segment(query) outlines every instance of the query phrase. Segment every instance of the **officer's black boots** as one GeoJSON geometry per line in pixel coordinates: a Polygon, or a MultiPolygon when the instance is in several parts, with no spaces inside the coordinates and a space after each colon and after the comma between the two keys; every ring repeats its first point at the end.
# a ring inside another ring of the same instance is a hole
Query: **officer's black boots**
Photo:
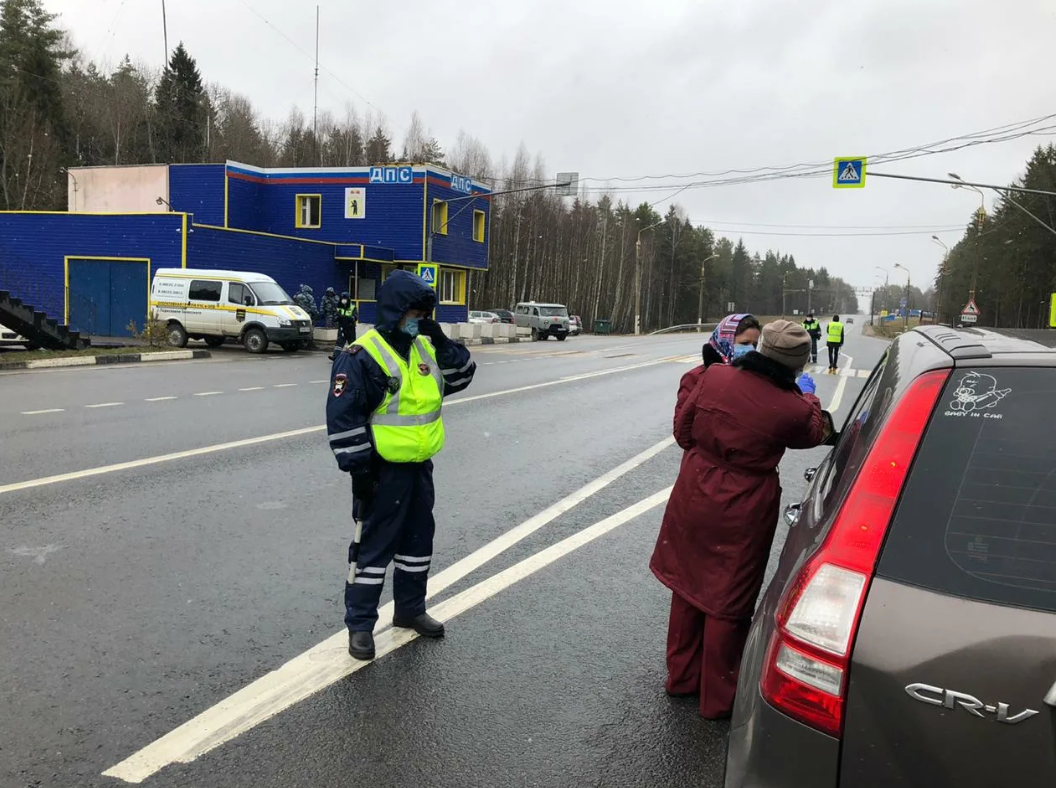
{"type": "Polygon", "coordinates": [[[375,645],[372,632],[357,631],[349,633],[349,652],[352,657],[359,660],[368,661],[374,659],[375,655],[375,645]]]}
{"type": "Polygon", "coordinates": [[[443,624],[425,613],[416,617],[410,618],[394,617],[393,624],[395,627],[413,629],[421,636],[431,638],[439,638],[444,636],[445,630],[443,624]]]}

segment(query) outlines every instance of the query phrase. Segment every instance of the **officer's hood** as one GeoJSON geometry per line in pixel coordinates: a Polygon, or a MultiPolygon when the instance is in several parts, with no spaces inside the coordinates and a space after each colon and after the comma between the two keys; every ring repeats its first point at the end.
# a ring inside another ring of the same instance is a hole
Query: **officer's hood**
{"type": "Polygon", "coordinates": [[[382,331],[393,331],[405,313],[413,308],[430,312],[434,309],[436,301],[435,291],[420,277],[408,271],[396,270],[382,283],[377,296],[377,314],[375,327],[382,331]]]}

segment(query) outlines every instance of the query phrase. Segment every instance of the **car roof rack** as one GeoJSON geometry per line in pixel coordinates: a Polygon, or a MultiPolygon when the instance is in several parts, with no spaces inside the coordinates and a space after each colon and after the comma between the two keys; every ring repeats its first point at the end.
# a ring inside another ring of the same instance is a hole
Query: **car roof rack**
{"type": "Polygon", "coordinates": [[[916,327],[914,332],[922,335],[954,359],[971,359],[992,358],[992,352],[975,337],[966,331],[938,325],[916,327]]]}

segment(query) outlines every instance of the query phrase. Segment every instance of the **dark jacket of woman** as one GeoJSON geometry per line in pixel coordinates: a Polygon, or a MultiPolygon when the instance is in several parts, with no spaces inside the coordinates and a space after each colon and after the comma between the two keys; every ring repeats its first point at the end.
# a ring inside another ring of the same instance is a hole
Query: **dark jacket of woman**
{"type": "Polygon", "coordinates": [[[795,384],[792,371],[754,351],[730,365],[713,364],[700,374],[695,389],[676,414],[674,437],[685,452],[680,473],[669,500],[650,566],[659,581],[708,614],[730,619],[751,618],[758,597],[780,513],[781,489],[777,468],[787,448],[808,449],[823,443],[825,425],[819,400],[813,394],[803,394],[795,384]]]}

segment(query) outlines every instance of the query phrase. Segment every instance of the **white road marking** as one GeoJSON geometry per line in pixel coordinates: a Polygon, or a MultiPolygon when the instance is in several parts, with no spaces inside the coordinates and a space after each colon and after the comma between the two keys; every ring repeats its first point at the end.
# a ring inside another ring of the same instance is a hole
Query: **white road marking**
{"type": "Polygon", "coordinates": [[[241,388],[237,391],[244,392],[260,391],[264,390],[264,387],[250,387],[246,388],[241,388]]]}
{"type": "Polygon", "coordinates": [[[870,377],[871,371],[867,370],[862,369],[863,370],[857,370],[857,377],[863,379],[870,377]]]}
{"type": "Polygon", "coordinates": [[[295,387],[299,385],[296,383],[288,383],[284,384],[276,384],[272,387],[277,388],[282,388],[295,387]]]}
{"type": "Polygon", "coordinates": [[[106,403],[88,405],[84,407],[91,409],[104,408],[115,407],[124,405],[124,402],[112,402],[106,403]]]}
{"type": "Polygon", "coordinates": [[[220,395],[224,393],[220,391],[211,391],[209,392],[204,392],[196,393],[192,396],[200,397],[204,397],[220,395]]]}
{"type": "MultiPolygon", "coordinates": [[[[340,631],[313,648],[259,679],[120,763],[104,771],[102,775],[138,784],[171,763],[188,763],[371,663],[353,660],[347,653],[347,633],[340,631]]],[[[432,608],[430,613],[447,622],[572,552],[664,503],[673,488],[668,487],[599,522],[594,524],[484,580],[432,608]]],[[[376,660],[418,638],[414,631],[384,627],[376,639],[376,660]]],[[[438,592],[437,581],[456,564],[430,581],[430,596],[438,592]]],[[[378,612],[382,620],[391,616],[392,602],[378,612]]]]}
{"type": "Polygon", "coordinates": [[[39,415],[64,412],[65,409],[57,408],[52,409],[47,409],[32,411],[22,412],[21,415],[25,415],[29,416],[34,415],[39,415]]]}
{"type": "MultiPolygon", "coordinates": [[[[301,429],[277,433],[189,450],[46,477],[0,486],[0,495],[12,492],[148,466],[154,464],[183,459],[325,431],[325,424],[301,429]]],[[[574,377],[468,397],[456,397],[445,401],[445,409],[461,404],[544,388],[574,381],[668,362],[668,358],[641,365],[592,373],[574,377]]],[[[263,390],[260,386],[245,391],[263,390]]]]}
{"type": "Polygon", "coordinates": [[[167,396],[163,397],[148,398],[144,401],[149,402],[155,402],[170,401],[178,399],[176,396],[167,396]]]}
{"type": "Polygon", "coordinates": [[[309,381],[310,384],[327,384],[330,382],[327,378],[322,380],[317,380],[309,381]]]}
{"type": "Polygon", "coordinates": [[[835,412],[839,409],[844,393],[848,379],[849,377],[841,376],[838,381],[835,393],[834,392],[833,398],[827,408],[825,408],[830,414],[835,412]]]}

